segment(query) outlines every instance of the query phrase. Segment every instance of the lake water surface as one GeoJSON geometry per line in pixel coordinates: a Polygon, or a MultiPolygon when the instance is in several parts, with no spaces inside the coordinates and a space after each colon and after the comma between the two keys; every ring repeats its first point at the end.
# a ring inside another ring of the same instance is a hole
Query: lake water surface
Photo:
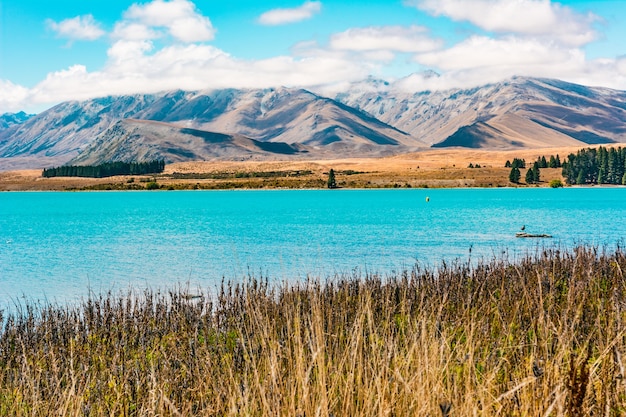
{"type": "Polygon", "coordinates": [[[137,192],[25,192],[0,194],[0,309],[24,297],[33,300],[64,301],[85,298],[90,292],[126,291],[130,288],[169,288],[188,283],[194,287],[215,288],[223,277],[235,281],[244,279],[248,275],[263,276],[275,281],[302,279],[308,275],[323,278],[352,271],[389,273],[411,267],[417,262],[427,266],[436,266],[443,260],[489,259],[495,257],[514,259],[543,247],[570,248],[578,244],[615,247],[626,235],[626,188],[582,188],[540,189],[481,189],[205,191],[137,192]],[[523,224],[529,232],[552,234],[554,239],[516,239],[514,235],[523,224]]]}

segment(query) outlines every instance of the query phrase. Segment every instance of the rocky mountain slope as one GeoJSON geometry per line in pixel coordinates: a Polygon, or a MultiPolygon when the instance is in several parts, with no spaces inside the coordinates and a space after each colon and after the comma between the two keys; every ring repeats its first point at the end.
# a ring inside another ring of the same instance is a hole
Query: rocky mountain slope
{"type": "Polygon", "coordinates": [[[24,111],[16,113],[7,113],[0,116],[0,131],[5,130],[15,125],[23,123],[35,115],[30,114],[26,114],[24,111]]]}
{"type": "MultiPolygon", "coordinates": [[[[134,155],[130,144],[123,144],[121,139],[143,135],[142,128],[149,129],[144,133],[152,143],[152,155],[170,161],[172,142],[157,144],[155,130],[155,124],[132,124],[133,135],[128,136],[128,124],[123,125],[124,129],[112,129],[122,120],[130,119],[162,122],[178,128],[193,129],[211,134],[219,134],[245,137],[263,143],[285,144],[299,150],[294,155],[307,153],[320,157],[331,153],[380,155],[415,149],[426,146],[422,142],[360,111],[335,101],[304,90],[283,88],[260,90],[219,90],[208,92],[170,92],[161,94],[109,97],[81,102],[62,103],[24,122],[0,133],[0,158],[23,158],[30,165],[32,157],[37,157],[46,165],[102,159],[94,155],[95,149],[107,149],[108,160],[136,159],[141,157],[139,148],[134,155]],[[120,151],[115,153],[112,146],[103,146],[106,141],[117,143],[120,151]],[[82,156],[87,151],[90,156],[82,156]]],[[[215,158],[234,158],[250,156],[233,154],[232,149],[227,150],[214,149],[215,158]]],[[[266,154],[284,155],[280,146],[266,146],[266,154]]],[[[213,148],[225,147],[225,142],[215,142],[213,148]]]]}
{"type": "Polygon", "coordinates": [[[109,161],[150,160],[163,159],[169,162],[177,162],[193,160],[230,159],[273,159],[280,156],[285,157],[308,153],[307,149],[301,145],[276,142],[261,142],[239,135],[229,135],[204,131],[190,128],[183,128],[167,123],[145,120],[124,119],[118,122],[102,134],[71,162],[78,165],[95,165],[109,161]]]}
{"type": "Polygon", "coordinates": [[[456,89],[445,91],[425,91],[413,93],[404,92],[392,84],[384,86],[376,91],[367,88],[339,94],[335,98],[347,105],[363,110],[382,121],[423,140],[434,147],[456,146],[505,149],[519,147],[574,146],[588,144],[626,142],[626,92],[602,88],[592,88],[555,80],[515,77],[506,81],[471,89],[456,89]]]}
{"type": "Polygon", "coordinates": [[[300,89],[226,90],[191,92],[177,91],[158,94],[109,97],[79,102],[62,103],[34,117],[18,119],[0,130],[0,170],[10,166],[42,166],[112,160],[135,160],[145,158],[163,158],[169,161],[200,159],[239,159],[314,158],[387,155],[433,147],[457,146],[470,148],[503,149],[573,146],[602,143],[626,142],[626,92],[571,84],[556,80],[515,77],[508,80],[475,88],[438,91],[407,92],[401,82],[393,83],[368,79],[331,98],[300,89]]]}

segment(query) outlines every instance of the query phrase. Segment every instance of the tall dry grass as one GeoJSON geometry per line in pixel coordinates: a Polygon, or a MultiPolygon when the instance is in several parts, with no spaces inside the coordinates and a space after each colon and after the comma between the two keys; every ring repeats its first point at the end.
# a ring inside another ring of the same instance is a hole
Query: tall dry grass
{"type": "Polygon", "coordinates": [[[459,263],[443,265],[435,271],[416,268],[396,276],[339,277],[325,283],[313,279],[303,283],[275,285],[253,280],[241,285],[225,285],[212,297],[193,299],[180,292],[96,297],[77,307],[27,305],[5,318],[0,340],[0,415],[25,416],[162,416],[216,415],[353,416],[614,416],[626,414],[626,398],[624,364],[626,321],[626,257],[620,249],[607,254],[588,247],[569,252],[547,251],[512,264],[500,259],[476,265],[459,263]]]}

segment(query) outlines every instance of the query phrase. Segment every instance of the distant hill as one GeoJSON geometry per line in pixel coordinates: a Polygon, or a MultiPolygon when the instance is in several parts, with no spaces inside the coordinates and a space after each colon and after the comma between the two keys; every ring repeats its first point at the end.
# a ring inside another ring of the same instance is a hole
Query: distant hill
{"type": "Polygon", "coordinates": [[[587,87],[557,80],[514,77],[504,81],[470,89],[407,92],[401,88],[401,81],[394,83],[369,78],[330,98],[303,89],[285,88],[246,90],[181,91],[100,98],[78,102],[64,102],[33,117],[22,113],[2,116],[0,128],[0,169],[23,167],[43,167],[68,163],[91,163],[115,160],[139,160],[160,157],[169,162],[190,160],[318,158],[391,155],[433,147],[459,147],[489,149],[506,149],[577,146],[626,142],[626,91],[587,87]]]}

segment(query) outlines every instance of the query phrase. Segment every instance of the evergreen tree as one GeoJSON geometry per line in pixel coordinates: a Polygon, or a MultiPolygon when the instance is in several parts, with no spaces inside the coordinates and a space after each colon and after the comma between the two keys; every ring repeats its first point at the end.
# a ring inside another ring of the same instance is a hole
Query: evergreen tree
{"type": "Polygon", "coordinates": [[[327,184],[329,189],[332,189],[337,188],[335,173],[333,169],[330,169],[329,173],[328,174],[328,179],[327,184]]]}
{"type": "Polygon", "coordinates": [[[513,167],[510,172],[509,177],[509,181],[513,183],[519,183],[520,177],[521,179],[521,174],[519,168],[517,167],[513,167]]]}
{"type": "Polygon", "coordinates": [[[514,158],[512,163],[511,164],[511,168],[526,168],[526,163],[524,159],[514,158]]]}
{"type": "Polygon", "coordinates": [[[603,184],[607,183],[607,174],[604,168],[602,167],[601,166],[598,172],[598,177],[597,175],[598,180],[597,180],[599,184],[603,184]]]}
{"type": "Polygon", "coordinates": [[[534,174],[532,169],[528,169],[526,173],[525,180],[526,183],[529,184],[533,184],[535,183],[534,178],[534,174]]]}
{"type": "Polygon", "coordinates": [[[610,184],[620,184],[622,178],[621,172],[619,169],[619,155],[615,148],[611,148],[608,153],[608,159],[607,166],[608,164],[607,177],[607,182],[610,184]]]}
{"type": "Polygon", "coordinates": [[[533,167],[532,171],[533,175],[533,179],[535,183],[539,183],[540,181],[540,169],[537,167],[533,167]]]}
{"type": "Polygon", "coordinates": [[[552,155],[549,159],[548,166],[550,168],[557,168],[556,162],[556,158],[552,155]]]}
{"type": "Polygon", "coordinates": [[[100,178],[118,175],[137,175],[159,173],[163,172],[165,165],[165,161],[160,160],[138,163],[116,162],[111,162],[93,166],[63,166],[55,168],[44,169],[41,176],[48,177],[64,176],[79,177],[87,177],[100,178]]]}

